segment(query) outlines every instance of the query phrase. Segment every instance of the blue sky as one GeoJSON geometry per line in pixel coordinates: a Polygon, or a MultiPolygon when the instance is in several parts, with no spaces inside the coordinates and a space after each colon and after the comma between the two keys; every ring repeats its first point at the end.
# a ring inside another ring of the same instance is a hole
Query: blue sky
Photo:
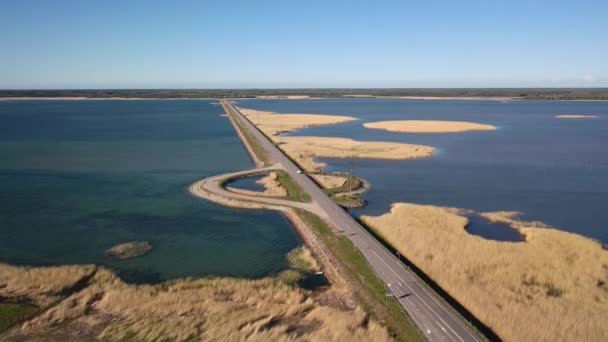
{"type": "Polygon", "coordinates": [[[608,86],[608,1],[336,1],[71,1],[0,1],[0,88],[123,88],[378,87],[519,87],[608,86]]]}

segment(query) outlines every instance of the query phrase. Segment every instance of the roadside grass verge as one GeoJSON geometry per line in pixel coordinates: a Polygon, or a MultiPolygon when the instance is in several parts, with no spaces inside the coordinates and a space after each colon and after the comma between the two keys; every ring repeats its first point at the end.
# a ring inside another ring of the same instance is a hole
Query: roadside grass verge
{"type": "Polygon", "coordinates": [[[257,157],[261,161],[265,164],[267,164],[268,160],[266,152],[264,150],[257,140],[252,136],[248,130],[246,130],[238,120],[231,115],[233,115],[230,110],[229,110],[224,107],[225,112],[230,116],[232,122],[237,126],[239,131],[242,135],[247,141],[253,152],[257,157]]]}
{"type": "Polygon", "coordinates": [[[14,325],[31,317],[38,312],[38,307],[34,305],[30,304],[20,303],[12,303],[0,303],[0,333],[6,331],[14,325]]]}
{"type": "Polygon", "coordinates": [[[304,202],[310,202],[311,200],[310,196],[305,192],[301,189],[299,185],[293,181],[291,177],[285,171],[281,170],[276,171],[278,181],[281,185],[287,192],[287,198],[293,201],[304,202]]]}
{"type": "Polygon", "coordinates": [[[424,341],[417,328],[397,302],[386,298],[387,289],[368,263],[348,238],[344,236],[336,235],[328,225],[319,217],[303,210],[296,209],[297,214],[313,231],[323,242],[327,248],[333,255],[355,288],[355,295],[359,302],[372,317],[385,325],[394,338],[400,341],[424,341]]]}
{"type": "Polygon", "coordinates": [[[253,151],[258,158],[260,160],[266,164],[268,159],[266,153],[262,147],[256,139],[245,129],[242,126],[237,120],[234,120],[239,129],[245,138],[247,140],[253,151]]]}

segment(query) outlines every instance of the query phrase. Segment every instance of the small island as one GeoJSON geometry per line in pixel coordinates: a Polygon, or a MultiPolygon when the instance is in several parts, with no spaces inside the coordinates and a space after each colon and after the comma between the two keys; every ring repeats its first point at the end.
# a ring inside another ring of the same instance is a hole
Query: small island
{"type": "Polygon", "coordinates": [[[358,141],[347,138],[333,137],[301,136],[289,136],[280,138],[280,148],[286,153],[300,164],[306,171],[313,172],[318,172],[322,170],[326,163],[314,160],[315,157],[334,158],[341,158],[345,159],[352,158],[398,160],[404,160],[426,158],[431,157],[436,150],[432,147],[423,145],[378,141],[358,141]]]}
{"type": "Polygon", "coordinates": [[[471,131],[479,131],[496,130],[496,126],[469,122],[453,121],[418,120],[396,120],[392,121],[384,121],[363,123],[363,126],[371,129],[383,129],[391,132],[414,133],[455,133],[471,131]]]}
{"type": "Polygon", "coordinates": [[[152,248],[151,244],[146,241],[133,241],[119,244],[112,247],[106,250],[106,255],[120,259],[128,259],[138,257],[147,254],[152,248]]]}
{"type": "Polygon", "coordinates": [[[302,128],[343,123],[358,120],[354,117],[339,115],[317,114],[283,114],[267,111],[262,111],[251,109],[237,107],[241,113],[247,117],[250,121],[266,134],[270,136],[276,136],[281,133],[292,132],[302,128]]]}

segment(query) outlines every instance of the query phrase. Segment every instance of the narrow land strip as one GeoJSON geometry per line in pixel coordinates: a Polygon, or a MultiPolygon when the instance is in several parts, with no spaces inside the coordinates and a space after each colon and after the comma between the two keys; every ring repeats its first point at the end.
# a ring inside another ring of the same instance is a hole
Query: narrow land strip
{"type": "Polygon", "coordinates": [[[224,107],[236,124],[235,127],[249,131],[248,136],[254,138],[263,149],[268,160],[279,163],[302,190],[308,193],[315,204],[322,209],[315,214],[326,219],[334,229],[348,238],[384,282],[387,296],[389,295],[407,311],[428,340],[435,341],[475,341],[479,338],[448,305],[435,295],[412,273],[403,266],[400,261],[356,221],[331,200],[308,176],[299,172],[299,168],[276,147],[273,143],[236,109],[227,102],[223,101],[224,107]]]}

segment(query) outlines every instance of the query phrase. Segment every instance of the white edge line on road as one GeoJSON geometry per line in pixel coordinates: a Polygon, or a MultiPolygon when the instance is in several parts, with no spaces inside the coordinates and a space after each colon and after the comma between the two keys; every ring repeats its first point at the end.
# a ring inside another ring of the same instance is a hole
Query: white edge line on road
{"type": "MultiPolygon", "coordinates": [[[[436,311],[425,302],[426,301],[421,300],[421,304],[422,302],[427,308],[429,310],[445,325],[446,325],[451,332],[461,341],[464,342],[465,340],[449,326],[436,311]]],[[[388,269],[401,281],[406,284],[405,286],[410,289],[412,293],[416,292],[394,271],[392,267],[385,262],[377,253],[374,249],[370,250],[376,255],[381,262],[385,264],[388,269]]]]}

